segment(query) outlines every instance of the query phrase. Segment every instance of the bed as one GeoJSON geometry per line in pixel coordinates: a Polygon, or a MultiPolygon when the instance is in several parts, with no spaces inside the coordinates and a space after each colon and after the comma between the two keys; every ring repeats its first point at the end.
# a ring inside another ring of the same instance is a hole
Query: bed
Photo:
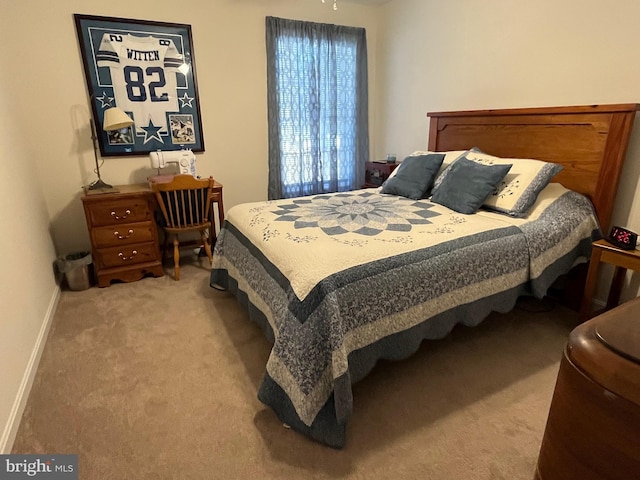
{"type": "Polygon", "coordinates": [[[423,340],[444,338],[456,324],[476,326],[492,312],[509,312],[522,294],[542,298],[555,280],[589,258],[592,242],[608,226],[637,104],[611,105],[428,113],[430,120],[428,150],[414,156],[434,162],[432,196],[416,198],[390,194],[387,187],[284,200],[237,205],[228,211],[214,250],[211,287],[231,291],[273,344],[257,396],[287,425],[321,443],[338,449],[345,445],[347,423],[353,412],[352,385],[366,376],[380,359],[400,360],[416,352],[423,340]],[[473,213],[462,213],[440,197],[447,196],[445,185],[458,179],[455,169],[471,163],[474,174],[497,170],[508,159],[510,169],[542,160],[554,168],[518,216],[508,209],[480,208],[473,213]]]}

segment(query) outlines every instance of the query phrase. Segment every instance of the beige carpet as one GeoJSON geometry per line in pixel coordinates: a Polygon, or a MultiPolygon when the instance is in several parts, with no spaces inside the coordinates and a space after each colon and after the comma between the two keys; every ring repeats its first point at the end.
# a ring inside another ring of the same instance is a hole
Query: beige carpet
{"type": "Polygon", "coordinates": [[[283,427],[271,410],[257,400],[256,394],[269,351],[269,343],[229,294],[212,290],[208,284],[208,271],[194,260],[183,268],[180,283],[168,276],[76,292],[64,290],[14,446],[13,453],[78,453],[80,479],[346,479],[532,479],[563,347],[576,315],[558,305],[545,313],[546,302],[524,302],[509,315],[494,314],[477,328],[458,328],[445,340],[426,342],[415,356],[403,362],[380,362],[369,377],[354,387],[355,413],[349,425],[344,450],[329,449],[283,427]]]}

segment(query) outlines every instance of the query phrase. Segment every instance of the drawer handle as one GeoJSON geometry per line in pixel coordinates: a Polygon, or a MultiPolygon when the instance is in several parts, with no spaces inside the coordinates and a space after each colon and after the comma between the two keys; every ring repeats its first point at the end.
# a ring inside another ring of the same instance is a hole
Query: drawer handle
{"type": "Polygon", "coordinates": [[[129,229],[126,235],[121,235],[118,231],[114,231],[114,236],[118,239],[122,240],[123,239],[128,239],[134,232],[134,230],[133,229],[129,229]]]}
{"type": "Polygon", "coordinates": [[[131,213],[132,212],[128,209],[127,209],[122,217],[118,216],[115,211],[111,211],[111,215],[114,219],[118,220],[122,219],[126,219],[131,213]]]}
{"type": "Polygon", "coordinates": [[[117,255],[124,261],[128,261],[133,259],[137,254],[138,253],[137,250],[133,250],[131,256],[127,257],[121,252],[117,255]]]}

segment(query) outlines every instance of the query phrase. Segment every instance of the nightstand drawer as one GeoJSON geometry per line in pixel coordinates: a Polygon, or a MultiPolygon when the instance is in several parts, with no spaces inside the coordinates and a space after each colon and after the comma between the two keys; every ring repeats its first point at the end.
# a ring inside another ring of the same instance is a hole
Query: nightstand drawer
{"type": "Polygon", "coordinates": [[[146,221],[152,220],[152,214],[149,208],[148,201],[142,198],[119,199],[108,201],[88,205],[88,214],[90,217],[90,225],[95,226],[114,225],[124,223],[128,223],[146,221]]]}
{"type": "Polygon", "coordinates": [[[147,262],[158,261],[157,250],[157,246],[152,242],[141,244],[124,245],[120,247],[115,247],[99,249],[95,252],[98,264],[102,267],[108,268],[115,267],[123,267],[147,262]]]}
{"type": "Polygon", "coordinates": [[[92,243],[98,248],[145,242],[153,242],[155,225],[151,222],[147,221],[148,222],[131,223],[119,225],[112,225],[97,227],[91,231],[92,243]]]}

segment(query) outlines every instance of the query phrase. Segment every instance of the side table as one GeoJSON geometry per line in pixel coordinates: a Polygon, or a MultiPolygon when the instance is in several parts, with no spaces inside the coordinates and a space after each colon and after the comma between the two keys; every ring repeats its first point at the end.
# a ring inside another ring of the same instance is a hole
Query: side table
{"type": "Polygon", "coordinates": [[[623,250],[614,246],[605,240],[599,240],[593,243],[593,250],[586,281],[584,293],[579,314],[579,319],[581,323],[591,318],[592,302],[592,298],[596,287],[598,271],[601,263],[607,263],[616,266],[608,297],[606,307],[606,311],[618,305],[623,283],[628,268],[636,271],[640,271],[640,251],[636,250],[623,250]]]}
{"type": "Polygon", "coordinates": [[[107,287],[115,280],[126,282],[137,281],[149,274],[157,277],[164,276],[160,253],[157,228],[154,220],[155,198],[150,188],[145,184],[116,186],[118,193],[105,193],[91,194],[87,192],[82,198],[91,244],[95,273],[99,287],[107,287]]]}
{"type": "Polygon", "coordinates": [[[380,187],[398,165],[398,163],[394,163],[367,161],[365,164],[365,182],[362,188],[373,188],[380,187]]]}

